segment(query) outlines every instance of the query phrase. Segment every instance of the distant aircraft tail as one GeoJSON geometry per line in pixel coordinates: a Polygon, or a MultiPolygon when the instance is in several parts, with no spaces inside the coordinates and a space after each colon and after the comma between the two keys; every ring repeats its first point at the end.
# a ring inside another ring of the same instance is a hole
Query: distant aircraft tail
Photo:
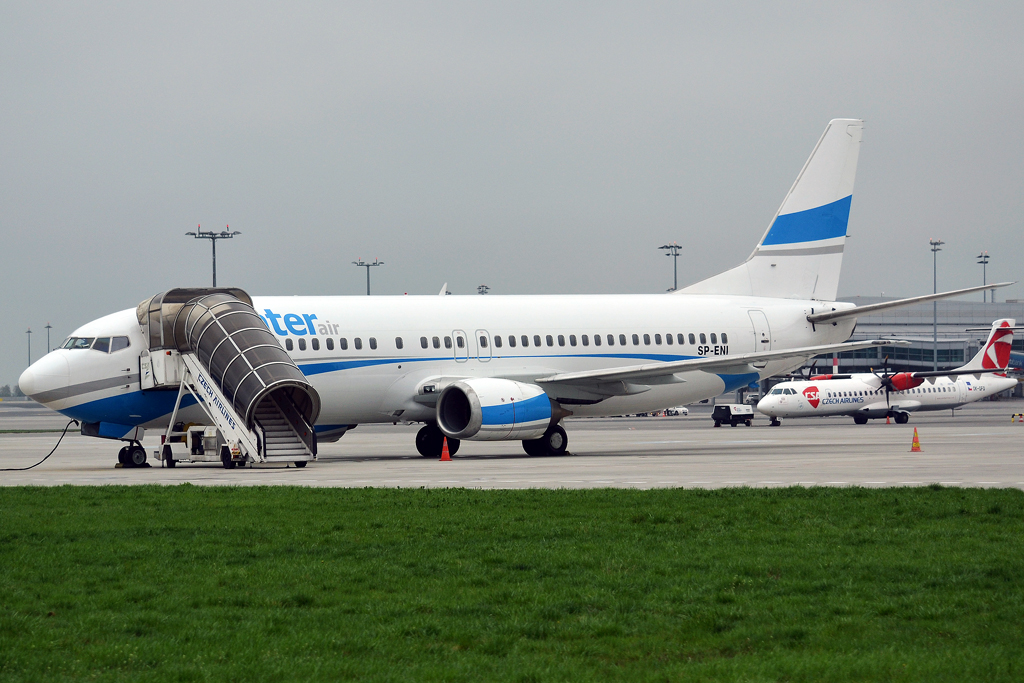
{"type": "Polygon", "coordinates": [[[732,269],[682,289],[680,293],[725,294],[833,301],[836,297],[864,121],[857,119],[834,119],[829,123],[757,247],[744,263],[732,269]]]}
{"type": "Polygon", "coordinates": [[[1001,319],[993,322],[992,328],[986,343],[971,361],[957,370],[967,373],[971,371],[1006,369],[1009,364],[1015,319],[1001,319]]]}

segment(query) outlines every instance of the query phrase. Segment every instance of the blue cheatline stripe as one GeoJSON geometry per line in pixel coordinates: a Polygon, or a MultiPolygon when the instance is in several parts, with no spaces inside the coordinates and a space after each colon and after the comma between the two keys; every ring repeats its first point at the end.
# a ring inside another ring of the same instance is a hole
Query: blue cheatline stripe
{"type": "Polygon", "coordinates": [[[542,394],[533,398],[509,403],[491,406],[483,406],[481,409],[483,426],[522,424],[542,420],[551,420],[551,408],[550,401],[546,394],[542,394]]]}
{"type": "MultiPolygon", "coordinates": [[[[346,361],[331,361],[296,363],[306,377],[319,374],[373,366],[402,363],[417,362],[445,362],[455,360],[452,356],[426,358],[408,357],[401,358],[365,359],[346,361]]],[[[539,358],[607,358],[658,361],[664,362],[702,358],[699,356],[664,354],[557,354],[535,355],[511,355],[491,356],[495,360],[539,358]]],[[[469,359],[476,360],[476,356],[469,359]]]]}
{"type": "MultiPolygon", "coordinates": [[[[111,422],[136,426],[143,424],[169,414],[173,409],[178,393],[173,391],[136,391],[130,393],[87,402],[63,409],[60,412],[69,417],[85,422],[111,422]],[[129,417],[136,415],[141,417],[129,417]]],[[[181,407],[183,408],[196,404],[196,400],[189,393],[182,397],[181,407]]]]}
{"type": "Polygon", "coordinates": [[[777,217],[761,245],[776,245],[809,242],[846,236],[852,197],[851,195],[844,198],[822,206],[777,217]]]}
{"type": "Polygon", "coordinates": [[[725,384],[725,388],[723,389],[723,393],[734,391],[746,385],[748,385],[761,379],[757,373],[745,373],[732,375],[726,374],[718,374],[725,384]]]}

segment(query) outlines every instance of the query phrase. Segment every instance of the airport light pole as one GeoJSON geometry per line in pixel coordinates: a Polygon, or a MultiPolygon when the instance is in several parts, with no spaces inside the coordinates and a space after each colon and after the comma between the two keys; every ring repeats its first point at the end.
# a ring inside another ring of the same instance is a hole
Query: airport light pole
{"type": "MultiPolygon", "coordinates": [[[[937,252],[941,250],[941,245],[946,244],[941,240],[930,239],[929,242],[933,256],[933,293],[937,293],[937,252]]],[[[933,371],[937,371],[937,301],[933,301],[933,371]]]]}
{"type": "Polygon", "coordinates": [[[675,242],[658,247],[659,250],[667,250],[665,255],[673,257],[673,287],[670,291],[676,291],[678,287],[677,276],[677,267],[679,251],[682,247],[675,242]]]}
{"type": "MultiPolygon", "coordinates": [[[[977,263],[983,265],[983,285],[987,284],[987,264],[989,261],[989,255],[987,251],[982,251],[977,257],[978,259],[977,263]]],[[[983,290],[983,302],[987,302],[987,291],[983,290]]]]}
{"type": "Polygon", "coordinates": [[[31,358],[31,335],[32,333],[31,328],[27,328],[28,352],[28,366],[31,366],[32,363],[31,358]]]}
{"type": "Polygon", "coordinates": [[[366,269],[367,296],[370,296],[370,268],[372,267],[385,265],[383,264],[385,263],[375,258],[373,263],[364,262],[361,258],[357,261],[353,261],[352,264],[361,267],[365,267],[366,269]]]}
{"type": "Polygon", "coordinates": [[[229,232],[227,229],[218,233],[211,231],[202,231],[200,224],[195,232],[187,232],[186,235],[192,236],[197,239],[207,239],[211,241],[212,249],[212,286],[217,287],[216,262],[216,242],[220,239],[229,239],[242,233],[238,231],[229,232]]]}
{"type": "Polygon", "coordinates": [[[478,293],[478,294],[482,295],[486,295],[489,291],[490,288],[486,285],[482,284],[477,287],[478,293]]]}
{"type": "Polygon", "coordinates": [[[51,350],[50,345],[50,331],[52,327],[48,322],[45,328],[47,331],[47,352],[48,354],[51,350]]]}

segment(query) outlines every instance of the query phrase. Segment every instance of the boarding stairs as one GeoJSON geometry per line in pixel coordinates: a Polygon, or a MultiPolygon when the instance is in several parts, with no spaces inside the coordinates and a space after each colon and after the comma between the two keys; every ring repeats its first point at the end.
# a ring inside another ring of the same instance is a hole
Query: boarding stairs
{"type": "Polygon", "coordinates": [[[179,459],[222,462],[226,468],[248,462],[293,462],[300,466],[316,458],[316,438],[312,425],[320,409],[320,397],[253,309],[249,296],[240,290],[184,289],[167,291],[139,305],[139,319],[151,342],[148,352],[143,353],[141,372],[143,390],[178,389],[178,393],[165,436],[165,445],[157,455],[160,460],[179,459]],[[218,452],[175,456],[169,449],[169,442],[187,440],[188,432],[179,420],[179,413],[192,407],[182,402],[189,393],[218,432],[218,452]]]}

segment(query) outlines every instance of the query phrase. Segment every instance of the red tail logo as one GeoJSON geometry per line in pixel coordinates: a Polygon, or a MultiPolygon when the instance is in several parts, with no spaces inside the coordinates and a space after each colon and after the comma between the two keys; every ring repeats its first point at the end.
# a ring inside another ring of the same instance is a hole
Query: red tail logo
{"type": "Polygon", "coordinates": [[[1013,335],[1013,331],[1009,329],[1000,329],[1010,326],[1008,321],[1003,321],[1000,327],[993,331],[982,359],[982,366],[986,369],[999,369],[1007,367],[1010,358],[1010,354],[1013,335]]]}
{"type": "Polygon", "coordinates": [[[802,394],[811,406],[813,408],[817,408],[820,402],[818,388],[815,386],[811,386],[803,390],[802,394]]]}

